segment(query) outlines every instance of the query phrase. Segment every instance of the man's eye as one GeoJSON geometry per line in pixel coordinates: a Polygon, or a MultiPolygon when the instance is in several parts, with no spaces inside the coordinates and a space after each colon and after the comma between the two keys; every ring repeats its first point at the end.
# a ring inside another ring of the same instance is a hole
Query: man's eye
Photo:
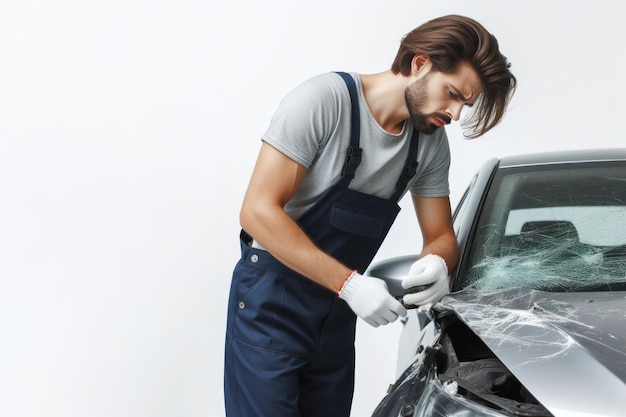
{"type": "Polygon", "coordinates": [[[457,96],[452,90],[448,90],[449,95],[451,98],[455,98],[457,96]]]}

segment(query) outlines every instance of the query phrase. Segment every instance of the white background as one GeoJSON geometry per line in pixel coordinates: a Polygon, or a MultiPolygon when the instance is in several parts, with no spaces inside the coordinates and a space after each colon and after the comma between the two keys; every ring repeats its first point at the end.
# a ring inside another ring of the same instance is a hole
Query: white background
{"type": "MultiPolygon", "coordinates": [[[[504,123],[483,138],[466,142],[456,126],[448,130],[452,150],[451,199],[455,205],[471,175],[489,157],[538,151],[622,146],[626,88],[624,80],[626,27],[619,1],[541,0],[509,1],[323,0],[307,1],[117,0],[84,1],[1,0],[0,19],[0,416],[82,416],[99,417],[223,416],[222,359],[227,297],[231,271],[238,256],[238,211],[260,143],[259,139],[280,99],[298,83],[318,73],[336,70],[374,72],[389,69],[401,37],[420,23],[443,14],[455,13],[473,16],[497,36],[519,82],[519,89],[504,123]]],[[[376,330],[360,322],[357,343],[357,380],[353,416],[368,416],[394,378],[399,324],[376,330]]],[[[403,200],[405,207],[377,259],[419,252],[420,237],[411,207],[403,200]]]]}

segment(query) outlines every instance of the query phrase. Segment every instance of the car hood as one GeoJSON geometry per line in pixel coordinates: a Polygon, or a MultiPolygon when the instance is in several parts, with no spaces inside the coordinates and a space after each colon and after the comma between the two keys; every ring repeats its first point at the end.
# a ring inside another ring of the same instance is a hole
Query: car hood
{"type": "Polygon", "coordinates": [[[556,416],[597,415],[615,416],[623,415],[626,408],[626,292],[555,293],[524,289],[511,289],[485,293],[470,288],[445,297],[436,307],[436,311],[453,311],[494,353],[533,395],[556,416]]]}

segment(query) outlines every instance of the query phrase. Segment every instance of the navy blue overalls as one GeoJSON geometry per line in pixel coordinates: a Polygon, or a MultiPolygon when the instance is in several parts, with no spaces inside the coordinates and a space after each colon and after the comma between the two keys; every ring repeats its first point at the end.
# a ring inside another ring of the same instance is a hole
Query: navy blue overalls
{"type": "MultiPolygon", "coordinates": [[[[234,270],[229,302],[225,355],[224,391],[227,417],[305,417],[349,416],[354,386],[354,344],[356,317],[348,305],[333,292],[286,267],[267,252],[249,246],[251,237],[242,230],[241,239],[242,256],[234,270]]],[[[351,140],[341,178],[321,199],[298,220],[300,226],[320,248],[353,269],[365,271],[388,232],[400,209],[397,202],[417,168],[418,131],[413,132],[408,158],[393,195],[389,200],[347,189],[361,160],[359,111],[355,82],[349,74],[340,72],[350,91],[352,116],[351,140]]]]}

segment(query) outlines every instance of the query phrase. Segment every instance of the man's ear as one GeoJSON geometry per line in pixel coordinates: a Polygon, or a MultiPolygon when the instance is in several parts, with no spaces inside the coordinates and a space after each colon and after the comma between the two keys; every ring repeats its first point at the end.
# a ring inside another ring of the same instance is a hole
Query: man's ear
{"type": "Polygon", "coordinates": [[[411,75],[420,77],[428,73],[432,68],[432,63],[429,56],[426,54],[416,54],[413,58],[411,64],[411,75]]]}

